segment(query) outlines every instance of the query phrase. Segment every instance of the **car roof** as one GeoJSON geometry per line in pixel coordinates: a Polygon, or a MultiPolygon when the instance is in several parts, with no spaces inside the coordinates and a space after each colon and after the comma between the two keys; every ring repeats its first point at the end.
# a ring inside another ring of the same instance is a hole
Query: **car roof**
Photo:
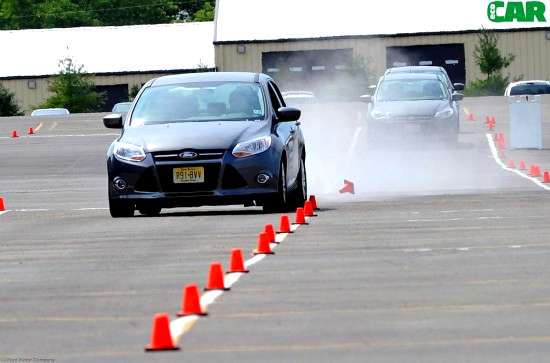
{"type": "Polygon", "coordinates": [[[390,73],[382,77],[382,80],[436,80],[441,81],[441,80],[437,75],[429,73],[390,73]]]}
{"type": "Polygon", "coordinates": [[[396,67],[390,68],[386,70],[386,74],[397,73],[405,73],[426,72],[446,72],[444,68],[439,66],[404,66],[402,67],[396,67]]]}
{"type": "Polygon", "coordinates": [[[267,75],[261,73],[243,72],[201,72],[197,73],[190,73],[164,76],[153,80],[150,85],[153,86],[200,82],[215,82],[219,81],[234,82],[240,82],[253,83],[260,80],[264,81],[272,78],[267,75]]]}
{"type": "Polygon", "coordinates": [[[546,85],[550,84],[550,82],[549,81],[541,80],[529,80],[527,81],[523,81],[513,82],[509,84],[509,87],[512,87],[520,85],[527,85],[531,84],[536,85],[546,85]]]}

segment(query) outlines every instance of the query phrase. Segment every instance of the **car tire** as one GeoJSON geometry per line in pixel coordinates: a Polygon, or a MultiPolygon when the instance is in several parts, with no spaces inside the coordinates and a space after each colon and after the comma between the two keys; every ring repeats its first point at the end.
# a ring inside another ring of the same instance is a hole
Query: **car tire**
{"type": "Polygon", "coordinates": [[[296,188],[292,192],[289,198],[289,202],[288,203],[290,207],[296,208],[303,207],[305,202],[307,198],[307,176],[305,164],[305,160],[302,158],[300,162],[300,167],[296,181],[296,188]]]}
{"type": "Polygon", "coordinates": [[[268,213],[273,212],[277,212],[286,211],[288,204],[288,194],[286,178],[286,166],[284,162],[281,162],[279,170],[278,186],[276,195],[267,200],[263,206],[263,211],[268,213]]]}
{"type": "Polygon", "coordinates": [[[158,216],[160,213],[162,209],[161,207],[149,206],[140,206],[142,207],[138,207],[138,210],[141,215],[153,217],[151,216],[158,216]]]}
{"type": "Polygon", "coordinates": [[[114,218],[133,217],[135,208],[133,204],[125,201],[117,200],[113,199],[109,199],[109,207],[110,215],[114,218]]]}

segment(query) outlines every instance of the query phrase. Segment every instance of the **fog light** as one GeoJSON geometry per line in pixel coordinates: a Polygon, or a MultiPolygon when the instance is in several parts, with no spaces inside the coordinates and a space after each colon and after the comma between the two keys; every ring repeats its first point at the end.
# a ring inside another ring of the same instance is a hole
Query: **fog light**
{"type": "Polygon", "coordinates": [[[256,180],[259,184],[266,184],[271,179],[270,175],[262,173],[261,173],[257,175],[256,180]]]}
{"type": "Polygon", "coordinates": [[[115,188],[121,191],[127,188],[127,183],[123,178],[119,177],[115,177],[113,180],[113,184],[115,188]]]}

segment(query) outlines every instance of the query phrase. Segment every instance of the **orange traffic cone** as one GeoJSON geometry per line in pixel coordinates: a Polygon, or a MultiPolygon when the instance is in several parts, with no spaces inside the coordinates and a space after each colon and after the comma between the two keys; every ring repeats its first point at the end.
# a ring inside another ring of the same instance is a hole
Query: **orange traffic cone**
{"type": "Polygon", "coordinates": [[[550,183],[550,173],[549,171],[546,171],[544,172],[543,183],[550,183]]]}
{"type": "Polygon", "coordinates": [[[297,208],[295,218],[295,224],[302,225],[308,224],[306,223],[305,217],[304,208],[297,208]]]}
{"type": "Polygon", "coordinates": [[[515,164],[513,160],[511,158],[509,161],[508,159],[507,167],[513,169],[515,169],[515,164]]]}
{"type": "Polygon", "coordinates": [[[535,164],[531,166],[530,171],[530,175],[533,177],[539,177],[541,176],[540,171],[540,167],[537,165],[535,164]]]}
{"type": "Polygon", "coordinates": [[[290,227],[290,221],[288,215],[282,215],[280,218],[279,233],[292,233],[290,227]]]}
{"type": "Polygon", "coordinates": [[[153,321],[153,325],[151,335],[151,343],[145,346],[145,351],[149,352],[153,351],[172,350],[178,350],[179,348],[174,345],[170,332],[169,323],[169,319],[168,314],[164,313],[159,313],[154,315],[153,321]]]}
{"type": "Polygon", "coordinates": [[[269,242],[272,243],[278,243],[275,239],[275,233],[274,228],[272,224],[266,224],[264,228],[264,232],[267,234],[269,242]]]}
{"type": "Polygon", "coordinates": [[[184,287],[183,292],[181,308],[177,315],[177,316],[196,315],[206,316],[208,313],[204,312],[200,304],[199,290],[197,284],[189,284],[184,287]]]}
{"type": "Polygon", "coordinates": [[[466,116],[466,120],[469,121],[475,121],[475,117],[473,113],[467,113],[466,116]]]}
{"type": "Polygon", "coordinates": [[[5,211],[5,207],[4,200],[1,196],[0,198],[0,211],[5,211]]]}
{"type": "Polygon", "coordinates": [[[11,134],[12,139],[13,138],[15,138],[19,137],[17,131],[18,130],[13,130],[11,134]]]}
{"type": "Polygon", "coordinates": [[[31,126],[28,130],[28,135],[34,135],[35,133],[34,134],[34,130],[31,126]]]}
{"type": "Polygon", "coordinates": [[[252,252],[256,255],[259,254],[274,254],[274,253],[271,249],[268,236],[265,232],[261,232],[258,237],[258,243],[257,248],[252,252]]]}
{"type": "Polygon", "coordinates": [[[310,203],[311,201],[312,207],[314,210],[319,210],[315,195],[310,195],[309,199],[310,203]]]}
{"type": "Polygon", "coordinates": [[[304,212],[305,216],[309,217],[316,216],[314,213],[312,205],[310,201],[306,201],[304,205],[304,212]]]}
{"type": "Polygon", "coordinates": [[[502,151],[502,150],[506,149],[506,144],[505,137],[503,133],[499,133],[499,136],[497,141],[497,145],[498,149],[502,151]]]}
{"type": "Polygon", "coordinates": [[[231,273],[247,273],[250,271],[245,268],[242,250],[237,248],[233,248],[231,252],[230,267],[228,271],[226,272],[231,273]]]}
{"type": "Polygon", "coordinates": [[[207,285],[204,290],[208,291],[209,290],[224,290],[226,291],[231,289],[225,287],[224,280],[223,268],[221,262],[212,262],[210,266],[208,281],[207,285]]]}
{"type": "Polygon", "coordinates": [[[354,183],[348,180],[344,179],[344,186],[339,191],[339,193],[346,193],[355,194],[354,189],[354,183]]]}
{"type": "Polygon", "coordinates": [[[522,159],[519,164],[519,165],[518,169],[520,170],[524,170],[522,171],[526,170],[526,165],[524,161],[522,159]]]}

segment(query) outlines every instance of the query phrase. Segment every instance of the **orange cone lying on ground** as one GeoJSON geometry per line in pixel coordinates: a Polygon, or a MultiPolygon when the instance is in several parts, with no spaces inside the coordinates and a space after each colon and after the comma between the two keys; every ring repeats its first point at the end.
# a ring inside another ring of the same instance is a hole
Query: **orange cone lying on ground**
{"type": "Polygon", "coordinates": [[[181,309],[177,314],[177,316],[195,315],[199,315],[204,316],[208,314],[202,310],[200,303],[199,290],[197,284],[189,284],[184,287],[183,292],[182,300],[181,309]]]}
{"type": "Polygon", "coordinates": [[[315,195],[310,195],[309,200],[311,203],[314,210],[318,210],[319,209],[318,206],[315,195]]]}
{"type": "Polygon", "coordinates": [[[230,266],[228,271],[226,272],[231,273],[247,273],[250,271],[245,268],[242,250],[237,248],[233,248],[231,252],[230,266]]]}
{"type": "Polygon", "coordinates": [[[169,323],[169,319],[168,314],[164,313],[155,314],[153,321],[153,325],[151,335],[151,343],[145,346],[145,350],[149,352],[151,351],[174,350],[180,349],[174,345],[170,332],[169,323]]]}
{"type": "Polygon", "coordinates": [[[521,170],[526,170],[526,165],[524,161],[522,159],[519,164],[519,165],[518,169],[521,170]]]}
{"type": "Polygon", "coordinates": [[[264,232],[261,232],[258,237],[258,243],[257,248],[252,252],[256,255],[257,254],[274,254],[274,253],[271,249],[271,248],[268,235],[264,232]]]}
{"type": "Polygon", "coordinates": [[[344,179],[344,186],[339,191],[339,193],[346,193],[355,194],[354,191],[354,183],[348,180],[344,179]]]}
{"type": "Polygon", "coordinates": [[[267,234],[269,242],[272,243],[279,243],[275,241],[275,233],[274,228],[272,224],[266,224],[264,228],[264,232],[267,234]]]}
{"type": "Polygon", "coordinates": [[[302,208],[297,208],[295,218],[295,224],[301,225],[306,224],[304,209],[302,208]]]}
{"type": "Polygon", "coordinates": [[[5,207],[4,200],[1,196],[0,198],[0,211],[5,211],[5,207]]]}
{"type": "Polygon", "coordinates": [[[549,171],[546,171],[544,172],[543,183],[550,183],[550,173],[549,171]]]}
{"type": "Polygon", "coordinates": [[[209,273],[208,281],[207,285],[204,290],[228,290],[230,289],[225,287],[224,278],[223,268],[221,263],[216,261],[211,263],[209,273]]]}
{"type": "Polygon", "coordinates": [[[304,204],[304,213],[306,217],[309,217],[316,216],[314,213],[312,205],[310,201],[306,201],[304,204]]]}
{"type": "Polygon", "coordinates": [[[15,138],[19,137],[17,131],[18,130],[13,130],[11,134],[12,139],[13,138],[15,138]]]}
{"type": "Polygon", "coordinates": [[[282,215],[280,218],[279,233],[291,233],[290,225],[290,221],[288,215],[282,215]]]}
{"type": "Polygon", "coordinates": [[[475,121],[475,117],[473,113],[467,113],[466,116],[466,120],[469,121],[475,121]]]}

